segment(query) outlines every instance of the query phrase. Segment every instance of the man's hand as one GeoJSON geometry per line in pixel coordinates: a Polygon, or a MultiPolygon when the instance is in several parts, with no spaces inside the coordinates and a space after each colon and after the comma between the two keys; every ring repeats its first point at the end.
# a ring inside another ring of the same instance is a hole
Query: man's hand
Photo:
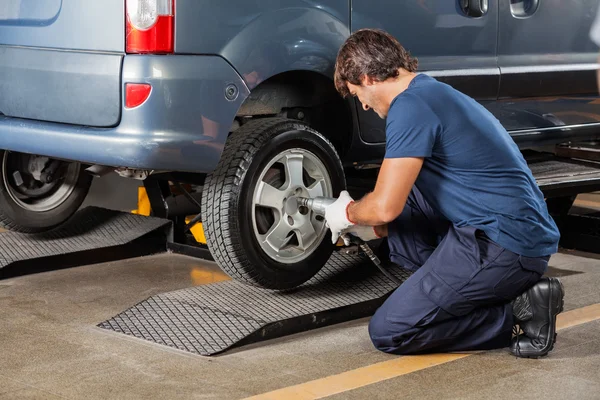
{"type": "Polygon", "coordinates": [[[375,232],[375,228],[371,226],[359,225],[353,225],[353,226],[342,231],[342,238],[346,246],[349,246],[351,244],[350,239],[348,236],[352,235],[357,237],[366,242],[380,238],[375,232]]]}
{"type": "Polygon", "coordinates": [[[331,229],[332,235],[332,243],[334,244],[337,242],[342,231],[354,225],[347,217],[347,206],[354,201],[347,191],[342,191],[338,199],[326,208],[325,213],[326,224],[331,229]]]}

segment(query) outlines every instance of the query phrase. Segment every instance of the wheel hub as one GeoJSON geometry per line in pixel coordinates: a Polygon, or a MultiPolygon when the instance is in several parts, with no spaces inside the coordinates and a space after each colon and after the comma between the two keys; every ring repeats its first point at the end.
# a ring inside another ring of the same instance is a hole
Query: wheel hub
{"type": "Polygon", "coordinates": [[[29,156],[29,161],[27,162],[28,166],[28,170],[35,180],[41,181],[41,176],[42,172],[48,163],[50,159],[48,157],[36,156],[29,156]]]}
{"type": "Polygon", "coordinates": [[[283,208],[285,213],[286,214],[290,216],[296,214],[299,210],[298,202],[296,197],[291,197],[286,200],[283,208]]]}
{"type": "Polygon", "coordinates": [[[331,180],[325,166],[316,155],[304,149],[290,149],[279,154],[270,161],[261,173],[253,195],[252,208],[252,216],[255,235],[260,247],[268,256],[281,263],[293,264],[306,258],[316,250],[324,238],[326,228],[323,220],[304,207],[299,206],[297,197],[332,196],[331,180]]]}
{"type": "Polygon", "coordinates": [[[80,167],[79,163],[60,163],[45,157],[18,153],[4,152],[2,163],[2,177],[8,193],[14,202],[22,208],[30,211],[43,212],[51,210],[61,205],[72,193],[79,177],[80,167]]]}

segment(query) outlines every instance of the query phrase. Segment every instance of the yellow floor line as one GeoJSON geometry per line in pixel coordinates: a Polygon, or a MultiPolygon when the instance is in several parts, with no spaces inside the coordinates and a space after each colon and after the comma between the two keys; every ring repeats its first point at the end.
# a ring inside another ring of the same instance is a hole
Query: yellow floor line
{"type": "Polygon", "coordinates": [[[557,330],[560,330],[583,324],[589,322],[600,319],[600,304],[595,304],[581,308],[572,310],[559,314],[557,318],[557,330]]]}
{"type": "MultiPolygon", "coordinates": [[[[352,390],[407,374],[467,357],[476,353],[471,352],[462,354],[437,354],[418,356],[405,356],[382,362],[319,379],[288,387],[248,398],[245,400],[272,400],[277,399],[296,400],[319,399],[352,390]]],[[[600,303],[558,314],[557,322],[557,330],[565,329],[600,319],[600,303]]]]}
{"type": "Polygon", "coordinates": [[[360,368],[293,386],[248,398],[254,400],[267,400],[279,399],[294,400],[317,399],[341,393],[417,371],[466,357],[472,354],[437,354],[425,356],[406,356],[360,368]]]}

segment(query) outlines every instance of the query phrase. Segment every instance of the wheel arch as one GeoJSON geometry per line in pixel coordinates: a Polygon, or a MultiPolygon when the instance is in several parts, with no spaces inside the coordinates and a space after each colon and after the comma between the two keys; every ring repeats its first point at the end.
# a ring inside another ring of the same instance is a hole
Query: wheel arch
{"type": "Polygon", "coordinates": [[[221,48],[220,53],[238,72],[250,90],[272,77],[287,71],[301,70],[312,71],[332,78],[338,51],[350,34],[349,21],[343,21],[330,12],[313,7],[291,7],[261,13],[238,32],[221,48]]]}
{"type": "Polygon", "coordinates": [[[331,141],[339,155],[343,158],[350,148],[354,127],[353,104],[349,99],[343,99],[335,89],[332,79],[316,72],[303,70],[281,72],[256,86],[242,104],[237,113],[237,119],[242,124],[250,118],[259,118],[276,116],[299,120],[308,124],[331,141]]]}
{"type": "Polygon", "coordinates": [[[247,85],[251,93],[237,112],[237,121],[243,123],[245,117],[279,116],[302,120],[326,136],[334,144],[341,157],[349,149],[353,132],[353,103],[341,98],[334,88],[333,77],[337,53],[350,33],[349,19],[335,11],[335,7],[318,8],[313,6],[294,6],[272,10],[259,14],[247,24],[220,49],[219,54],[232,65],[247,85]],[[297,118],[300,110],[306,115],[309,110],[311,120],[297,118]]]}

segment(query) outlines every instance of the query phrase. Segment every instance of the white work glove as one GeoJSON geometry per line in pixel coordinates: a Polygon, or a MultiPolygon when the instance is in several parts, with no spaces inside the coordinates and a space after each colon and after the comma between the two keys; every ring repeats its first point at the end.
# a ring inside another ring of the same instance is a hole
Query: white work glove
{"type": "Polygon", "coordinates": [[[336,244],[342,232],[342,231],[354,225],[353,223],[348,220],[347,213],[347,206],[354,201],[347,191],[342,191],[337,200],[326,208],[325,213],[326,225],[331,229],[332,235],[332,243],[336,244]]]}
{"type": "Polygon", "coordinates": [[[375,232],[374,227],[370,226],[360,225],[355,225],[342,231],[342,238],[346,246],[349,246],[351,244],[350,239],[348,236],[351,235],[355,236],[366,242],[380,238],[375,232]]]}

